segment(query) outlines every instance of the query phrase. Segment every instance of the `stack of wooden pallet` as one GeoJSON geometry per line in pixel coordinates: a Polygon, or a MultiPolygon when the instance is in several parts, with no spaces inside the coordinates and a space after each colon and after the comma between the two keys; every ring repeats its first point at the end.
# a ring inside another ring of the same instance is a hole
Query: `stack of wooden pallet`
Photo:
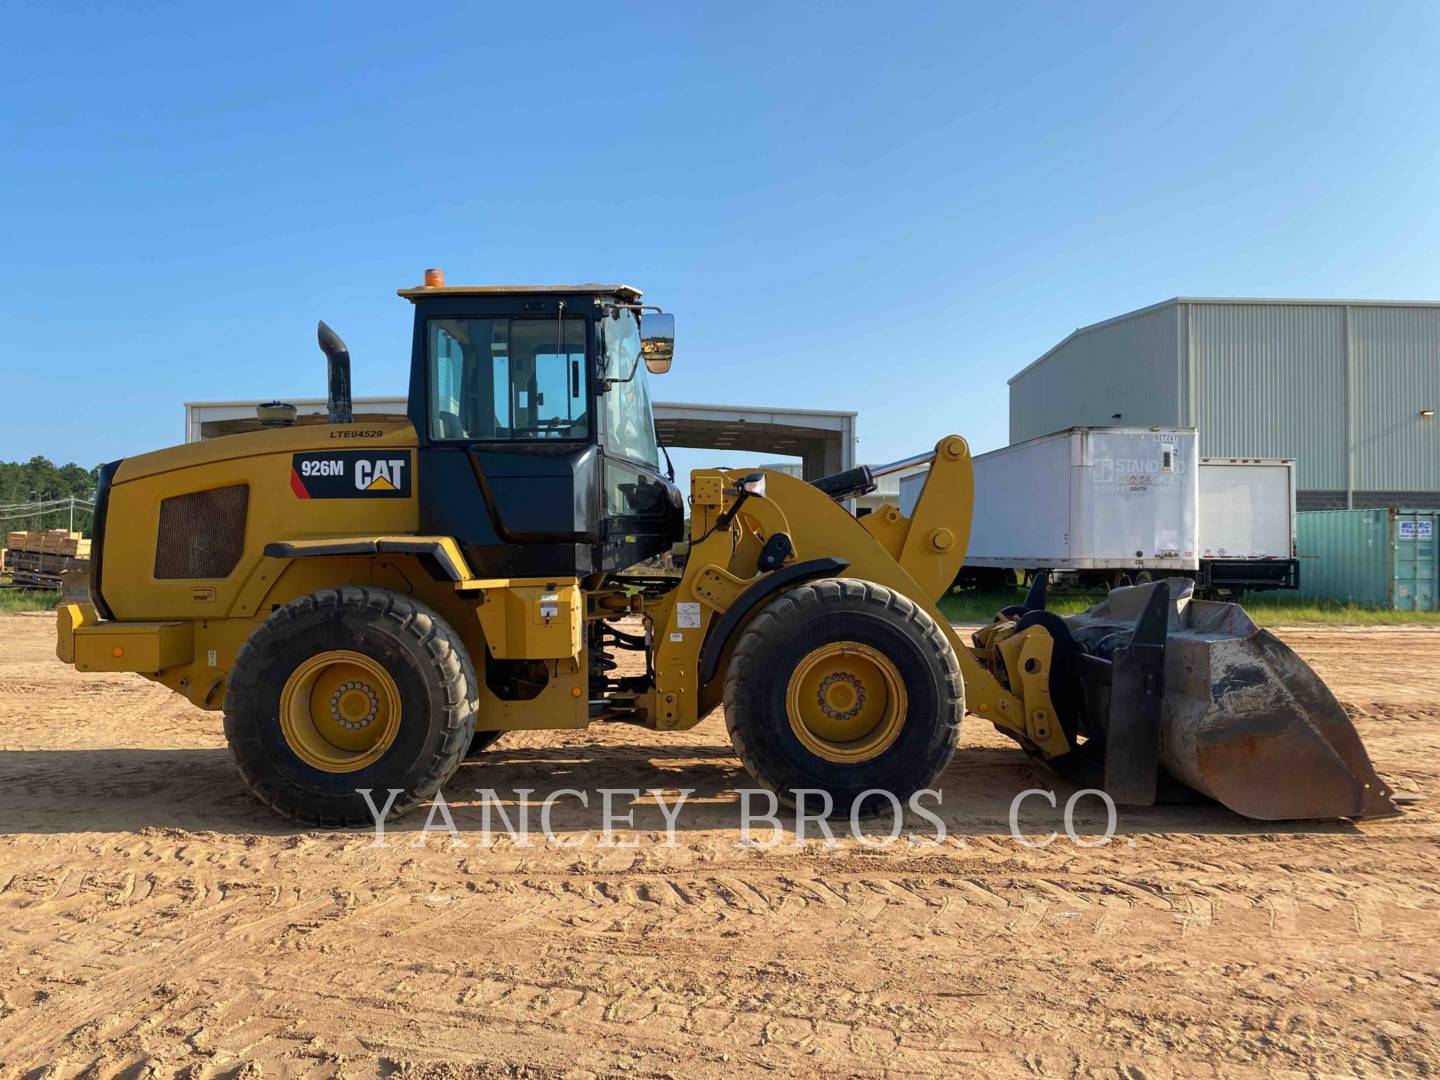
{"type": "Polygon", "coordinates": [[[9,578],[9,583],[18,587],[60,589],[60,574],[67,571],[89,569],[90,541],[77,532],[60,529],[42,531],[10,532],[7,536],[7,548],[4,554],[3,573],[9,578]]]}

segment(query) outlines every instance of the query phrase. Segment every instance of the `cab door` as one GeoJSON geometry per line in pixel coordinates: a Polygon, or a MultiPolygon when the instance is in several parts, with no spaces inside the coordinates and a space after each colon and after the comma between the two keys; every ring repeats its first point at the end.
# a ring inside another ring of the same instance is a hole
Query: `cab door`
{"type": "Polygon", "coordinates": [[[683,536],[683,501],[678,487],[661,473],[647,370],[641,359],[639,322],[631,310],[621,308],[601,320],[602,353],[601,394],[599,403],[600,445],[603,461],[604,529],[608,563],[629,558],[631,563],[663,552],[683,536]]]}

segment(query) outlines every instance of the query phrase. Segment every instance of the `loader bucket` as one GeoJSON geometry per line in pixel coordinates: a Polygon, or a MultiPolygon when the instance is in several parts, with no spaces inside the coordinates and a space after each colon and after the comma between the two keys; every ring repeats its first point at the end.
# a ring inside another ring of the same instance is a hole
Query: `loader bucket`
{"type": "MultiPolygon", "coordinates": [[[[1167,624],[1164,640],[1163,698],[1158,709],[1158,760],[1173,778],[1244,816],[1265,820],[1358,818],[1398,814],[1390,789],[1377,777],[1358,735],[1337,699],[1308,665],[1270,633],[1257,627],[1239,605],[1192,599],[1190,580],[1175,580],[1115,590],[1101,603],[1065,621],[1083,653],[1115,662],[1117,688],[1121,664],[1153,592],[1169,589],[1167,624]]],[[[1088,707],[1090,736],[1102,739],[1133,730],[1106,695],[1101,717],[1088,707]]],[[[1158,623],[1160,592],[1150,621],[1158,623]]]]}

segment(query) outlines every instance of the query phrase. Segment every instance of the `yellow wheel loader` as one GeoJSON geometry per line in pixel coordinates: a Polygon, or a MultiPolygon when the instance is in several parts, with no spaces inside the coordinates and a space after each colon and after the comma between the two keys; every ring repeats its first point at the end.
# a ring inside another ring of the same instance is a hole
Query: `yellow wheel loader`
{"type": "Polygon", "coordinates": [[[963,563],[973,505],[970,454],[963,438],[948,436],[922,459],[931,465],[912,517],[891,506],[857,519],[846,503],[875,485],[867,467],[812,482],[775,472],[696,470],[685,503],[657,448],[647,380],[671,365],[674,321],[627,286],[449,287],[430,270],[423,286],[399,291],[415,306],[407,421],[354,422],[346,346],[322,322],[318,341],[329,362],[329,422],[302,423],[281,403],[260,409],[265,428],[124,459],[102,467],[90,575],[59,606],[57,655],[82,671],[136,671],[223,715],[226,735],[245,783],[278,813],[317,825],[370,824],[370,791],[396,815],[431,797],[462,762],[507,731],[627,723],[664,731],[690,729],[721,704],[736,752],[756,779],[788,802],[798,788],[827,792],[836,814],[864,813],[933,784],[951,758],[966,711],[994,724],[1034,757],[1131,805],[1197,791],[1255,818],[1356,817],[1395,811],[1339,705],[1306,665],[1232,606],[1195,601],[1175,582],[1120,590],[1085,615],[1063,620],[1044,610],[1043,584],[966,644],[936,607],[963,563]],[[673,554],[680,576],[636,572],[638,564],[673,554]],[[616,652],[641,653],[644,674],[617,674],[616,652]]]}

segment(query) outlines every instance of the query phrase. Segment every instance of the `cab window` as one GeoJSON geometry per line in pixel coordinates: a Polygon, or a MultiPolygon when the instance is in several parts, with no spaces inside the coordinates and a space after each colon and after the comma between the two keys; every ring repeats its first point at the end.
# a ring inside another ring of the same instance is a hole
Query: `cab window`
{"type": "Polygon", "coordinates": [[[620,310],[617,317],[602,319],[605,376],[610,382],[603,399],[604,424],[602,431],[602,444],[607,454],[626,458],[657,469],[659,456],[646,368],[640,358],[640,328],[635,315],[630,310],[620,310]]]}
{"type": "Polygon", "coordinates": [[[431,319],[428,324],[428,349],[430,405],[429,425],[431,438],[476,441],[585,440],[590,434],[587,392],[584,321],[579,319],[431,319]]]}

